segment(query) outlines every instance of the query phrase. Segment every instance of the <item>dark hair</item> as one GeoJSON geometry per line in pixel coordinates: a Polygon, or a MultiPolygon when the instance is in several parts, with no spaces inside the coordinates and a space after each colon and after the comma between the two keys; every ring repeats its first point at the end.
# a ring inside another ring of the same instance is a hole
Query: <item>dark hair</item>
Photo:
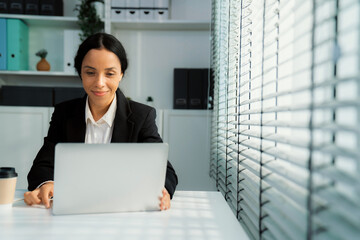
{"type": "Polygon", "coordinates": [[[97,33],[90,36],[80,45],[74,60],[75,64],[75,68],[81,79],[81,68],[83,60],[86,54],[92,49],[97,49],[104,48],[114,53],[119,59],[122,73],[124,74],[128,66],[128,62],[125,49],[118,39],[111,35],[106,33],[97,33]]]}

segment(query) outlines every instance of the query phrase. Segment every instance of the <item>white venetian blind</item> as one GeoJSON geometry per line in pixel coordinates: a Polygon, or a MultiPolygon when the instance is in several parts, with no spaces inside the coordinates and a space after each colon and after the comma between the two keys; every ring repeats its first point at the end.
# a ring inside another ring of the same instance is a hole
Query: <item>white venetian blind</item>
{"type": "Polygon", "coordinates": [[[212,132],[211,175],[237,217],[247,230],[252,239],[357,239],[360,233],[360,88],[360,2],[356,0],[231,0],[219,1],[213,0],[212,27],[212,71],[215,84],[212,132]]]}

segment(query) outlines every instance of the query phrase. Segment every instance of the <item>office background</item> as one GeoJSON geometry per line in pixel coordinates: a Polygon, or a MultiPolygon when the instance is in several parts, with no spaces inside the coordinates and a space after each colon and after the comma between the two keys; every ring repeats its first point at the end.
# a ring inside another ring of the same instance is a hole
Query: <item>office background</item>
{"type": "MultiPolygon", "coordinates": [[[[195,0],[176,0],[168,2],[169,19],[146,21],[138,19],[133,21],[113,18],[111,8],[118,1],[105,1],[104,8],[104,30],[113,34],[123,43],[129,58],[129,67],[120,87],[129,98],[144,103],[149,95],[154,99],[152,104],[157,110],[157,120],[159,132],[167,143],[174,147],[170,152],[171,161],[177,169],[183,180],[179,185],[179,189],[196,190],[216,190],[215,185],[210,182],[209,172],[210,144],[210,111],[181,111],[173,110],[173,77],[175,68],[209,68],[210,60],[210,29],[211,1],[195,0]],[[191,136],[194,132],[198,132],[189,140],[185,141],[178,134],[187,134],[191,136]],[[193,166],[190,170],[189,165],[193,166]]],[[[81,83],[74,71],[66,65],[68,58],[72,59],[77,49],[76,45],[69,45],[79,32],[75,9],[76,1],[64,0],[64,16],[44,16],[9,14],[0,14],[0,18],[20,18],[27,24],[29,33],[29,69],[25,71],[14,71],[4,70],[0,71],[0,82],[2,86],[33,87],[52,88],[41,92],[31,90],[34,96],[43,96],[51,94],[52,89],[63,89],[69,87],[81,87],[81,83]],[[51,72],[42,72],[36,71],[36,63],[41,59],[34,54],[42,48],[48,49],[47,59],[51,65],[51,72]]],[[[1,124],[1,137],[0,151],[5,154],[1,160],[4,164],[15,164],[21,175],[18,184],[19,188],[26,188],[26,175],[47,131],[53,108],[49,107],[8,106],[0,106],[1,124]]],[[[166,5],[166,1],[156,1],[166,5]]]]}
{"type": "MultiPolygon", "coordinates": [[[[359,92],[360,5],[357,0],[270,0],[170,0],[169,19],[158,22],[126,21],[111,18],[111,1],[105,0],[104,30],[115,35],[127,49],[130,62],[128,73],[120,85],[126,95],[137,101],[145,103],[148,96],[153,96],[158,115],[157,120],[160,134],[170,146],[170,158],[180,177],[179,190],[219,190],[223,194],[234,214],[252,239],[356,239],[360,232],[359,92]],[[213,110],[173,110],[173,68],[210,68],[215,85],[213,110]]],[[[74,73],[69,72],[64,65],[71,52],[66,51],[65,41],[79,31],[74,11],[75,1],[64,0],[64,18],[50,17],[46,19],[22,16],[29,28],[29,71],[0,71],[0,85],[55,87],[80,87],[81,83],[74,73]],[[49,54],[48,59],[52,66],[51,73],[40,73],[34,69],[38,60],[34,53],[41,48],[48,48],[49,54]]],[[[1,164],[12,165],[20,170],[19,188],[26,187],[26,175],[47,131],[53,107],[22,107],[0,106],[0,151],[2,155],[1,164]]],[[[0,19],[11,16],[0,14],[0,19]]]]}

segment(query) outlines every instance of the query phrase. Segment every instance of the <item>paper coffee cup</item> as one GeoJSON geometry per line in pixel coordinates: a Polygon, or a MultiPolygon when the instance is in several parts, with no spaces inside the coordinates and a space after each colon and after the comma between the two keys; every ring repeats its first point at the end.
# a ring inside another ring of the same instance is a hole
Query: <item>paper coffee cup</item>
{"type": "Polygon", "coordinates": [[[16,182],[18,174],[15,172],[15,168],[3,167],[1,168],[0,169],[0,210],[3,209],[11,208],[14,198],[16,186],[16,182]]]}

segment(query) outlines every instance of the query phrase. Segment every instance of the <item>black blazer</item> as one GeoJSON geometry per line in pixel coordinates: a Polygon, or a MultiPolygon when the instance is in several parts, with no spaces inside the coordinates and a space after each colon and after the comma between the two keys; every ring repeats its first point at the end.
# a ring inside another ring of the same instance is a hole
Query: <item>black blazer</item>
{"type": "MultiPolygon", "coordinates": [[[[30,171],[27,177],[29,185],[28,188],[31,191],[45,181],[53,180],[54,170],[54,151],[56,143],[65,142],[85,142],[86,125],[85,120],[85,114],[86,96],[82,98],[72,100],[56,105],[51,121],[47,137],[44,138],[44,143],[37,155],[34,161],[30,171]]],[[[126,99],[121,91],[117,89],[117,108],[115,116],[113,132],[111,142],[115,143],[128,142],[163,142],[158,133],[157,127],[155,123],[156,113],[154,108],[126,99]]],[[[167,167],[165,186],[172,198],[178,181],[177,176],[170,162],[168,160],[167,167]]]]}

